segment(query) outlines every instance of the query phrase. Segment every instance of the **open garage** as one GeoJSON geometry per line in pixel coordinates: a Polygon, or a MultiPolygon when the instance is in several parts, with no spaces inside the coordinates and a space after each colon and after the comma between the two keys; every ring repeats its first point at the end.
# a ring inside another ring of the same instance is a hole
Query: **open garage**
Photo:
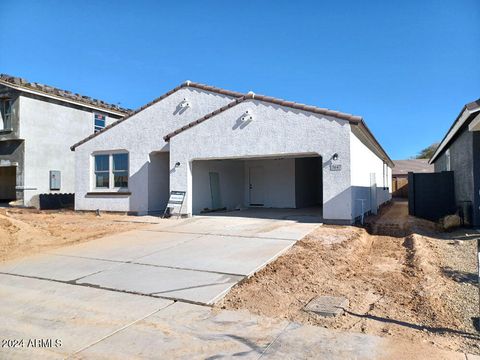
{"type": "Polygon", "coordinates": [[[381,204],[390,199],[390,186],[389,182],[391,161],[359,117],[256,95],[251,93],[163,137],[170,143],[170,167],[175,170],[170,172],[170,190],[186,192],[186,203],[182,210],[183,214],[197,214],[214,210],[229,210],[247,207],[280,208],[303,208],[316,205],[320,208],[325,222],[334,223],[352,223],[363,214],[376,211],[381,204]]]}
{"type": "Polygon", "coordinates": [[[310,155],[298,156],[235,159],[197,160],[192,163],[193,192],[192,207],[193,214],[222,210],[242,209],[248,207],[280,208],[287,209],[321,206],[322,202],[322,161],[320,156],[310,155]]]}

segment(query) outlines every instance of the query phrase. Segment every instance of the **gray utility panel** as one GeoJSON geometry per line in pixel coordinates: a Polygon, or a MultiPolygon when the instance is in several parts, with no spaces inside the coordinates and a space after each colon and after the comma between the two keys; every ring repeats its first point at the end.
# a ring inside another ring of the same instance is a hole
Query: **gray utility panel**
{"type": "Polygon", "coordinates": [[[50,190],[60,190],[61,186],[61,172],[57,170],[51,170],[50,173],[50,190]]]}

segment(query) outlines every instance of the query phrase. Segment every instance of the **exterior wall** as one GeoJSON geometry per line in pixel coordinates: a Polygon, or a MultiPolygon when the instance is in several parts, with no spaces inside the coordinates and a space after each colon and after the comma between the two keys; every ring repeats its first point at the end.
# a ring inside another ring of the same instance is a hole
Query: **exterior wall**
{"type": "Polygon", "coordinates": [[[295,159],[291,158],[285,159],[277,159],[251,160],[245,161],[245,192],[244,203],[247,207],[250,203],[249,180],[249,171],[250,167],[259,166],[263,167],[264,171],[263,186],[263,199],[264,207],[279,208],[295,208],[295,159]]]}
{"type": "MultiPolygon", "coordinates": [[[[454,175],[455,197],[458,205],[460,201],[474,201],[474,187],[473,164],[473,133],[466,129],[465,128],[449,147],[450,153],[450,170],[454,171],[454,175]]],[[[446,171],[447,169],[447,161],[445,151],[434,163],[435,172],[446,171]]]]}
{"type": "Polygon", "coordinates": [[[148,187],[148,213],[163,212],[169,197],[169,152],[159,152],[150,154],[149,158],[148,187]]]}
{"type": "MultiPolygon", "coordinates": [[[[75,180],[75,158],[69,147],[74,143],[92,134],[94,130],[94,111],[92,110],[63,105],[43,99],[20,95],[19,100],[20,125],[19,136],[25,140],[24,179],[24,204],[32,206],[38,206],[38,194],[47,193],[73,193],[75,180]],[[49,187],[49,170],[61,170],[61,190],[52,192],[49,187]]],[[[107,115],[107,125],[116,119],[107,115]]]]}
{"type": "Polygon", "coordinates": [[[480,132],[476,131],[472,133],[473,137],[473,147],[472,151],[473,155],[473,201],[472,205],[473,226],[480,227],[480,132]]]}
{"type": "Polygon", "coordinates": [[[332,219],[351,222],[351,209],[352,199],[350,187],[350,124],[346,121],[334,118],[291,109],[255,100],[248,100],[170,138],[170,169],[177,161],[181,164],[171,175],[170,182],[172,190],[187,191],[185,213],[192,214],[192,161],[202,159],[239,158],[291,155],[321,155],[323,159],[323,214],[325,219],[332,219]],[[330,171],[331,158],[334,153],[338,153],[342,166],[341,171],[330,171]],[[254,120],[248,123],[242,123],[240,119],[247,109],[253,114],[254,120]]]}
{"type": "Polygon", "coordinates": [[[460,206],[462,201],[471,201],[473,206],[474,224],[480,226],[480,215],[478,212],[478,200],[475,196],[476,192],[474,189],[480,190],[480,188],[475,186],[475,177],[479,177],[480,174],[474,172],[475,163],[473,158],[477,157],[476,152],[480,150],[480,141],[477,140],[479,136],[477,132],[471,132],[465,127],[454,140],[436,160],[434,164],[435,172],[447,171],[447,162],[446,151],[450,150],[450,170],[454,172],[454,177],[455,199],[457,205],[460,206]],[[474,148],[474,137],[475,141],[476,146],[474,148]]]}
{"type": "MultiPolygon", "coordinates": [[[[76,182],[75,187],[75,209],[80,210],[90,210],[97,209],[109,211],[129,211],[141,214],[146,213],[153,208],[158,208],[161,204],[149,205],[153,187],[159,186],[152,174],[157,173],[158,169],[153,165],[150,157],[153,152],[169,152],[169,144],[163,140],[163,136],[190,122],[199,118],[232,101],[231,97],[187,87],[179,90],[153,105],[148,107],[105,132],[93,138],[75,149],[76,182]],[[112,150],[125,150],[129,152],[129,186],[130,196],[100,195],[87,195],[87,193],[96,191],[92,186],[92,154],[96,151],[109,151],[112,150]],[[187,97],[192,107],[181,109],[177,106],[187,97]]],[[[168,172],[176,170],[174,164],[170,163],[168,172]]],[[[162,189],[163,194],[166,189],[162,189]]]]}
{"type": "Polygon", "coordinates": [[[363,205],[364,212],[374,211],[382,204],[391,199],[392,176],[391,169],[388,165],[384,174],[384,162],[352,132],[350,136],[351,166],[351,191],[353,205],[352,210],[352,219],[361,216],[362,208],[361,198],[365,200],[363,205]],[[371,195],[371,174],[375,173],[376,187],[376,194],[373,198],[371,195]],[[376,197],[376,204],[371,202],[376,197]]]}
{"type": "Polygon", "coordinates": [[[212,209],[212,202],[210,184],[210,172],[215,172],[219,173],[220,190],[222,207],[226,207],[229,210],[244,206],[244,162],[239,160],[229,161],[213,160],[211,161],[194,161],[192,167],[194,180],[192,189],[193,193],[193,214],[199,214],[204,208],[212,209]]]}

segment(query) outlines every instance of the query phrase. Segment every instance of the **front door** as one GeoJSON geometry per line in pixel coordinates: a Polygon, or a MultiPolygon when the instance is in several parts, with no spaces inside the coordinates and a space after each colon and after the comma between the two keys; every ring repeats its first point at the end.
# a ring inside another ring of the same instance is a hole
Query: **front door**
{"type": "Polygon", "coordinates": [[[263,182],[264,178],[264,167],[260,166],[249,167],[249,188],[250,206],[264,206],[264,191],[265,191],[263,182]]]}

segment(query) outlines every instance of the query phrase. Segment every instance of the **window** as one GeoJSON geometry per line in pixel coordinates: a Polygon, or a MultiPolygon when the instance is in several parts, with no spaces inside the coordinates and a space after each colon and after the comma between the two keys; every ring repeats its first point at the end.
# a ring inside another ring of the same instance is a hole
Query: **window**
{"type": "Polygon", "coordinates": [[[113,153],[111,154],[102,154],[94,155],[94,176],[95,188],[111,189],[116,188],[128,188],[128,153],[113,153]]]}
{"type": "Polygon", "coordinates": [[[109,167],[109,155],[95,155],[95,187],[100,188],[109,188],[109,172],[110,174],[109,167]]]}
{"type": "Polygon", "coordinates": [[[450,171],[451,169],[451,164],[450,149],[447,149],[445,154],[446,162],[446,171],[450,171]]]}
{"type": "Polygon", "coordinates": [[[114,187],[128,187],[128,154],[124,153],[120,154],[112,154],[113,162],[113,171],[114,187]]]}
{"type": "Polygon", "coordinates": [[[104,115],[95,113],[94,116],[94,133],[96,133],[100,131],[105,128],[106,124],[106,116],[104,115]]]}
{"type": "Polygon", "coordinates": [[[9,99],[0,99],[0,115],[2,122],[1,126],[3,126],[0,130],[11,130],[12,128],[12,101],[9,99]]]}

